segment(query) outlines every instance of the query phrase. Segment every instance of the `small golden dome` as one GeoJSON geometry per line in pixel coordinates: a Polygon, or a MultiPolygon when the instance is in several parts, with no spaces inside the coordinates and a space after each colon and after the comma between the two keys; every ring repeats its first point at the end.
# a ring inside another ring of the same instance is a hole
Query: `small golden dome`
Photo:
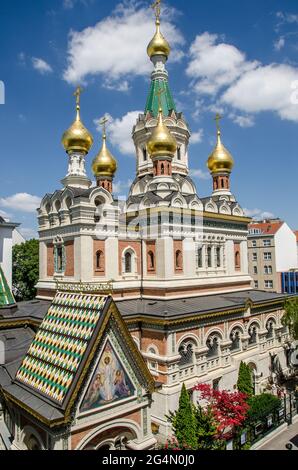
{"type": "Polygon", "coordinates": [[[62,139],[62,143],[67,153],[76,151],[83,152],[86,154],[89,152],[91,147],[93,143],[93,138],[91,134],[85,127],[82,122],[80,118],[80,107],[81,106],[77,105],[77,112],[76,119],[67,131],[63,135],[62,139]]]}
{"type": "Polygon", "coordinates": [[[151,58],[156,55],[162,55],[168,58],[170,54],[171,49],[169,44],[162,34],[160,30],[160,22],[158,18],[156,21],[156,32],[153,38],[149,44],[147,48],[147,52],[149,57],[151,58]]]}
{"type": "Polygon", "coordinates": [[[213,151],[209,157],[207,162],[207,166],[211,173],[215,173],[226,172],[231,173],[234,165],[234,161],[233,158],[229,152],[224,146],[221,141],[221,133],[219,129],[217,132],[217,143],[213,151]]]}
{"type": "Polygon", "coordinates": [[[103,134],[103,143],[101,148],[99,152],[92,162],[92,169],[95,177],[105,176],[106,177],[113,177],[117,169],[117,162],[108,149],[106,143],[106,136],[107,135],[103,134]]]}
{"type": "Polygon", "coordinates": [[[169,130],[167,126],[163,122],[162,114],[162,110],[163,109],[159,108],[158,122],[149,139],[147,143],[147,148],[148,152],[151,157],[164,156],[174,156],[177,149],[177,144],[176,140],[169,130]]]}

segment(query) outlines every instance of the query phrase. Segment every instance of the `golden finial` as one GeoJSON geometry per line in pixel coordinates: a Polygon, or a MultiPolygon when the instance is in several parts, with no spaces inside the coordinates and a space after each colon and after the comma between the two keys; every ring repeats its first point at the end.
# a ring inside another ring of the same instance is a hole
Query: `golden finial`
{"type": "Polygon", "coordinates": [[[154,0],[156,1],[152,4],[152,8],[155,12],[156,22],[156,32],[153,38],[149,44],[147,50],[147,52],[150,58],[156,55],[164,56],[168,59],[170,52],[170,47],[168,43],[162,34],[160,30],[161,0],[154,0]]]}
{"type": "Polygon", "coordinates": [[[62,139],[62,143],[67,153],[74,151],[82,151],[86,154],[88,153],[93,143],[93,138],[89,131],[86,129],[81,121],[80,114],[80,97],[83,90],[79,85],[73,94],[76,98],[76,118],[71,126],[63,135],[62,139]]]}
{"type": "Polygon", "coordinates": [[[109,119],[107,116],[104,116],[99,122],[100,126],[101,125],[103,129],[103,136],[105,139],[106,135],[106,124],[108,123],[109,119]]]}
{"type": "Polygon", "coordinates": [[[232,156],[228,150],[224,146],[221,141],[221,135],[220,122],[222,119],[222,117],[218,112],[215,117],[216,124],[217,130],[217,142],[215,147],[213,151],[209,157],[207,162],[207,166],[212,174],[218,173],[225,172],[231,173],[234,165],[234,161],[232,156]]]}
{"type": "Polygon", "coordinates": [[[220,121],[221,121],[223,117],[218,113],[217,113],[215,117],[216,125],[218,134],[220,134],[221,130],[220,129],[220,121]]]}
{"type": "Polygon", "coordinates": [[[161,9],[160,4],[161,4],[161,0],[156,0],[152,5],[152,9],[155,10],[156,21],[159,22],[161,13],[161,9]]]}

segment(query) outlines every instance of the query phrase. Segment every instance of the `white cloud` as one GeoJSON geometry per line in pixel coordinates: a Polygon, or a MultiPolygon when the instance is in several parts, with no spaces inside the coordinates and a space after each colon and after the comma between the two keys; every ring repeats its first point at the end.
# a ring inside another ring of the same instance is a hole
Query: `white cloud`
{"type": "Polygon", "coordinates": [[[190,48],[190,61],[186,71],[187,75],[194,80],[194,86],[197,92],[204,94],[213,94],[219,91],[222,87],[230,84],[234,81],[244,72],[256,67],[257,62],[250,62],[246,61],[245,54],[240,51],[233,45],[218,42],[220,36],[206,32],[201,35],[198,35],[190,48]]]}
{"type": "MultiPolygon", "coordinates": [[[[122,154],[134,156],[135,154],[135,147],[132,138],[132,131],[133,127],[136,123],[138,117],[143,111],[131,111],[122,117],[114,119],[112,116],[108,116],[109,118],[109,122],[107,131],[108,137],[112,144],[117,147],[122,154]]],[[[99,131],[101,127],[99,123],[101,118],[94,121],[99,131]]]]}
{"type": "Polygon", "coordinates": [[[244,128],[253,127],[255,123],[254,118],[253,116],[245,115],[247,116],[240,115],[236,115],[232,113],[228,116],[233,120],[233,122],[237,124],[241,127],[244,128]]]}
{"type": "Polygon", "coordinates": [[[63,0],[63,8],[67,10],[70,10],[74,8],[76,4],[80,4],[86,6],[87,6],[91,3],[93,3],[93,0],[63,0]]]}
{"type": "Polygon", "coordinates": [[[131,186],[132,182],[132,180],[128,179],[130,180],[124,181],[120,181],[120,180],[113,183],[113,193],[118,194],[125,190],[126,190],[131,186]]]}
{"type": "Polygon", "coordinates": [[[201,143],[203,139],[204,134],[204,130],[203,129],[199,129],[197,132],[193,132],[190,139],[190,144],[194,144],[201,143]]]}
{"type": "MultiPolygon", "coordinates": [[[[68,63],[63,77],[69,84],[77,84],[85,81],[89,76],[103,75],[104,85],[108,84],[112,87],[114,82],[126,81],[133,76],[140,76],[147,75],[152,68],[146,53],[146,48],[154,33],[154,24],[151,11],[147,8],[137,9],[135,1],[121,3],[111,15],[99,22],[94,26],[90,26],[79,32],[71,31],[69,36],[68,53],[68,63]]],[[[171,61],[180,60],[181,52],[178,47],[185,42],[182,35],[170,21],[174,13],[171,9],[169,14],[162,24],[162,30],[173,48],[171,56],[171,61]]],[[[128,83],[122,86],[126,92],[128,83]]]]}
{"type": "Polygon", "coordinates": [[[298,121],[298,105],[293,85],[298,79],[298,68],[284,64],[275,64],[264,65],[256,61],[247,61],[245,54],[232,45],[219,42],[219,35],[204,33],[196,38],[190,49],[190,62],[187,69],[187,73],[193,80],[194,90],[200,95],[212,94],[212,99],[221,104],[229,107],[233,111],[230,116],[237,116],[236,110],[250,115],[231,118],[243,127],[253,125],[253,119],[252,114],[267,111],[275,112],[282,119],[298,121]]]}
{"type": "Polygon", "coordinates": [[[298,121],[298,106],[290,101],[293,94],[292,84],[298,79],[298,69],[288,65],[278,64],[272,64],[267,66],[261,66],[254,70],[246,73],[232,86],[224,93],[222,99],[225,103],[230,105],[235,108],[248,113],[256,113],[264,111],[271,111],[275,112],[283,119],[298,121]]]}
{"type": "Polygon", "coordinates": [[[23,235],[25,239],[30,240],[28,239],[38,238],[38,235],[36,230],[32,228],[29,228],[21,227],[17,230],[23,235]]]}
{"type": "Polygon", "coordinates": [[[200,169],[191,169],[190,172],[190,176],[203,180],[208,180],[210,178],[210,174],[209,173],[204,171],[200,169]]]}
{"type": "Polygon", "coordinates": [[[32,60],[33,68],[42,74],[42,75],[47,74],[53,72],[53,70],[51,66],[44,60],[40,58],[33,57],[32,60]]]}
{"type": "Polygon", "coordinates": [[[244,212],[246,216],[251,217],[254,219],[258,220],[265,219],[269,219],[274,218],[274,214],[270,212],[261,210],[262,209],[250,209],[244,208],[244,212]]]}
{"type": "Polygon", "coordinates": [[[285,45],[285,38],[283,37],[281,37],[277,39],[274,43],[274,48],[276,51],[280,51],[285,45]]]}
{"type": "Polygon", "coordinates": [[[31,195],[27,193],[18,193],[6,198],[0,198],[0,206],[5,208],[9,208],[17,211],[24,212],[35,212],[39,206],[41,201],[41,198],[37,196],[31,195]]]}
{"type": "Polygon", "coordinates": [[[1,210],[0,211],[0,217],[2,217],[5,221],[9,221],[11,217],[11,215],[5,211],[1,210]]]}

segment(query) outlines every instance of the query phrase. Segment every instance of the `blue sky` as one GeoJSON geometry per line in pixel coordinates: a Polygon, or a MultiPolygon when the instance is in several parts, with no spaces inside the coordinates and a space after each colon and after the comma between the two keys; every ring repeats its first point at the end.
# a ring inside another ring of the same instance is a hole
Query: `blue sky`
{"type": "MultiPolygon", "coordinates": [[[[138,112],[144,109],[149,86],[151,64],[146,54],[146,47],[154,32],[154,20],[149,1],[73,0],[2,0],[0,4],[0,31],[1,53],[0,79],[5,85],[5,104],[0,106],[1,144],[0,214],[22,223],[23,233],[29,238],[36,230],[36,206],[43,195],[60,187],[60,180],[66,175],[67,157],[61,145],[61,136],[74,119],[74,87],[83,83],[82,120],[95,137],[95,143],[87,159],[87,168],[91,178],[91,161],[100,147],[100,136],[95,122],[106,113],[110,114],[109,145],[119,164],[114,186],[121,196],[127,193],[129,183],[135,176],[135,161],[130,136],[132,125],[138,112]]],[[[222,123],[223,141],[235,158],[235,166],[232,177],[232,189],[241,205],[253,216],[273,215],[285,219],[293,229],[298,228],[297,203],[297,187],[298,81],[298,9],[292,0],[253,0],[244,3],[233,0],[215,0],[211,2],[168,0],[162,19],[162,30],[172,46],[173,51],[168,62],[171,89],[179,111],[183,111],[194,135],[190,148],[190,166],[200,197],[211,194],[211,180],[207,172],[206,161],[215,141],[214,113],[219,110],[224,116],[222,123]]]]}

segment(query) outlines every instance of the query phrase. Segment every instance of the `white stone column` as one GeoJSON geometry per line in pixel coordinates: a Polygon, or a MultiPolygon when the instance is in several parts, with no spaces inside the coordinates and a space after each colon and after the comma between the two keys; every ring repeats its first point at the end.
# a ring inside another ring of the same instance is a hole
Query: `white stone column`
{"type": "Polygon", "coordinates": [[[110,237],[106,239],[105,244],[105,265],[106,269],[105,276],[108,280],[114,279],[115,280],[119,278],[119,271],[118,248],[118,238],[110,238],[110,237]]]}
{"type": "Polygon", "coordinates": [[[192,278],[196,276],[196,258],[197,260],[195,249],[196,251],[196,245],[193,239],[191,238],[185,238],[183,241],[183,255],[184,263],[183,261],[184,269],[184,276],[192,278]]]}

